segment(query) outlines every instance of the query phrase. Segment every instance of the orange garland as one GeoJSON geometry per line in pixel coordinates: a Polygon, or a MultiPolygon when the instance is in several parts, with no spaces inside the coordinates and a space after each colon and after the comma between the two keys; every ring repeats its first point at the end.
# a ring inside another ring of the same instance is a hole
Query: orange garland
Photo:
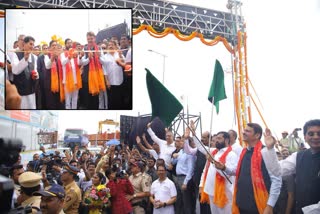
{"type": "Polygon", "coordinates": [[[174,29],[170,27],[165,28],[163,32],[157,32],[152,26],[148,25],[141,25],[137,28],[133,30],[133,35],[136,35],[145,30],[152,36],[156,38],[162,38],[166,36],[170,33],[174,34],[176,38],[177,38],[182,41],[189,41],[196,37],[200,38],[200,41],[204,44],[209,46],[213,46],[220,42],[222,42],[228,51],[233,54],[235,52],[234,51],[228,42],[225,38],[219,36],[215,37],[215,39],[209,41],[205,40],[203,34],[199,33],[195,31],[191,33],[191,34],[187,36],[180,33],[179,30],[174,29]]]}

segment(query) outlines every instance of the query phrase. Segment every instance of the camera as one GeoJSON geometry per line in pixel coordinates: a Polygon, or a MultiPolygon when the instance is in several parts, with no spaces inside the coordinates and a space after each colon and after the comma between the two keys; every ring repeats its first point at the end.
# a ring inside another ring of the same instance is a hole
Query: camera
{"type": "Polygon", "coordinates": [[[115,172],[116,172],[116,178],[124,178],[127,174],[128,173],[124,170],[120,170],[120,168],[119,164],[116,163],[112,165],[112,171],[115,172]]]}
{"type": "Polygon", "coordinates": [[[9,173],[13,166],[18,160],[20,154],[19,154],[23,149],[24,148],[21,140],[17,139],[10,139],[0,138],[0,158],[1,156],[0,163],[0,202],[1,200],[0,207],[0,212],[9,213],[11,206],[12,198],[14,187],[13,182],[12,180],[8,178],[10,173],[9,173]]]}

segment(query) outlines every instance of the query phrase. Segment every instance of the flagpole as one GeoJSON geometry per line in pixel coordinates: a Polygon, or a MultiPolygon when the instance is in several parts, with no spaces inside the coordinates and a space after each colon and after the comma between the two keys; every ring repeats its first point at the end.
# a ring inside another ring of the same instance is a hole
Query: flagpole
{"type": "Polygon", "coordinates": [[[214,102],[214,97],[212,97],[212,107],[211,116],[210,127],[209,142],[209,148],[210,146],[212,136],[211,132],[212,134],[212,129],[213,119],[213,115],[214,107],[213,108],[214,104],[213,100],[214,102]]]}
{"type": "MultiPolygon", "coordinates": [[[[191,129],[191,128],[184,120],[183,118],[183,123],[185,123],[187,127],[191,130],[192,130],[193,135],[197,140],[203,148],[207,154],[207,156],[208,154],[215,163],[217,161],[215,160],[214,159],[214,158],[210,152],[208,151],[206,147],[196,135],[195,132],[196,131],[191,129]]],[[[231,185],[232,184],[231,180],[229,178],[223,170],[220,170],[225,177],[228,181],[231,185]]],[[[210,146],[210,141],[209,144],[210,146]]]]}

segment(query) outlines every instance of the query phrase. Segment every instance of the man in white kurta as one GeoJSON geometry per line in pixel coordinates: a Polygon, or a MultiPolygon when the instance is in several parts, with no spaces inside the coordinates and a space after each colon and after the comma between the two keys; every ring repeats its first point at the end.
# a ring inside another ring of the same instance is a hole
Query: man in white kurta
{"type": "MultiPolygon", "coordinates": [[[[63,78],[62,82],[64,86],[65,96],[65,108],[68,109],[77,109],[78,93],[79,91],[77,87],[77,80],[76,67],[74,59],[74,56],[68,56],[66,56],[64,52],[60,54],[60,56],[63,72],[63,78]],[[69,92],[67,91],[66,84],[66,67],[67,63],[71,63],[72,75],[75,87],[73,91],[69,92]]],[[[66,49],[69,50],[71,47],[72,49],[72,40],[70,39],[66,39],[65,42],[66,49]]],[[[78,62],[80,62],[78,56],[75,56],[76,57],[78,58],[78,62]]]]}
{"type": "MultiPolygon", "coordinates": [[[[230,214],[231,212],[232,205],[233,185],[225,179],[225,183],[226,187],[225,189],[225,193],[228,199],[227,204],[222,208],[217,207],[213,202],[214,197],[214,192],[216,177],[216,173],[218,173],[224,177],[224,175],[221,171],[216,169],[214,164],[210,162],[206,179],[204,180],[205,173],[206,167],[204,169],[202,174],[200,183],[199,187],[202,188],[205,193],[209,195],[211,213],[220,214],[230,214]]],[[[229,140],[229,136],[227,132],[222,132],[217,134],[217,140],[216,144],[218,151],[214,156],[215,161],[219,161],[220,158],[228,148],[229,140]],[[223,149],[217,145],[224,145],[223,149]]],[[[230,151],[226,158],[226,166],[227,166],[236,170],[238,162],[238,157],[234,151],[230,151]]],[[[202,147],[197,139],[195,140],[197,147],[202,153],[207,154],[203,147],[202,147]]],[[[234,176],[229,177],[230,181],[234,184],[234,176]]],[[[210,148],[210,154],[216,149],[214,148],[210,148]]]]}

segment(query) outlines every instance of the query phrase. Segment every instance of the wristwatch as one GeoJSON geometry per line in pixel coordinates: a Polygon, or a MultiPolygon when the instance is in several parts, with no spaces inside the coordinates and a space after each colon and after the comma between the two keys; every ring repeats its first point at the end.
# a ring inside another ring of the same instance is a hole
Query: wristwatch
{"type": "Polygon", "coordinates": [[[167,205],[165,201],[163,207],[166,207],[167,205]]]}
{"type": "Polygon", "coordinates": [[[138,196],[135,194],[134,193],[133,198],[136,198],[138,196]]]}

